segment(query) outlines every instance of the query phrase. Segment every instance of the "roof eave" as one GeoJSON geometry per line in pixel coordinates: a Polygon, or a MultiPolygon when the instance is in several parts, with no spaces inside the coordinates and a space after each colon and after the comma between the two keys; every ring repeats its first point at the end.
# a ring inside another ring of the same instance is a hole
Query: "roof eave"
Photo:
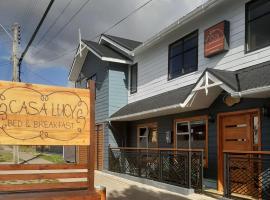
{"type": "Polygon", "coordinates": [[[175,22],[170,25],[161,31],[157,34],[152,37],[137,47],[132,51],[134,54],[135,55],[140,52],[149,47],[152,46],[157,43],[157,42],[168,34],[182,26],[188,22],[199,16],[205,12],[206,11],[224,1],[226,0],[208,0],[208,1],[195,9],[186,15],[182,17],[175,22]]]}
{"type": "Polygon", "coordinates": [[[100,59],[104,61],[112,62],[121,63],[128,64],[132,64],[132,61],[125,59],[118,59],[110,57],[103,56],[99,54],[96,50],[90,47],[82,41],[83,44],[86,45],[86,48],[100,59]]]}
{"type": "Polygon", "coordinates": [[[102,40],[103,40],[109,43],[117,48],[122,51],[126,53],[131,56],[134,56],[134,52],[133,51],[128,49],[114,41],[107,37],[105,36],[107,35],[101,35],[101,36],[98,43],[101,44],[102,40]]]}

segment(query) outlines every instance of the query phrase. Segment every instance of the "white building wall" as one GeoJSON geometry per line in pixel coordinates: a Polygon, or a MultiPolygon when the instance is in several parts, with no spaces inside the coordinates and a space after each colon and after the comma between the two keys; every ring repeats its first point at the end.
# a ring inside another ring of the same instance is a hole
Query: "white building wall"
{"type": "Polygon", "coordinates": [[[227,70],[237,70],[270,60],[270,46],[250,53],[245,53],[245,4],[249,0],[227,0],[218,6],[207,12],[200,17],[190,22],[161,39],[158,44],[147,49],[135,56],[135,60],[138,64],[138,89],[136,94],[129,94],[128,101],[129,103],[181,87],[194,83],[195,83],[206,67],[211,68],[227,70]],[[198,71],[168,81],[168,46],[175,41],[192,32],[198,29],[199,31],[199,39],[198,62],[198,71]],[[220,54],[210,58],[204,58],[204,30],[224,20],[230,21],[230,50],[225,53],[220,54]]]}

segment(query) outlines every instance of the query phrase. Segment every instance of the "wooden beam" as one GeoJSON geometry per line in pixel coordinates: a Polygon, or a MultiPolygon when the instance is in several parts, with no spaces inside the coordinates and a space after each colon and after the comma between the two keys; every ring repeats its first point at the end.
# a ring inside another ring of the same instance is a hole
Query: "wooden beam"
{"type": "Polygon", "coordinates": [[[90,80],[88,86],[89,84],[90,98],[90,129],[89,127],[90,133],[90,143],[88,157],[88,189],[89,191],[93,191],[94,189],[94,174],[95,156],[94,154],[95,150],[95,82],[92,80],[90,80]]]}

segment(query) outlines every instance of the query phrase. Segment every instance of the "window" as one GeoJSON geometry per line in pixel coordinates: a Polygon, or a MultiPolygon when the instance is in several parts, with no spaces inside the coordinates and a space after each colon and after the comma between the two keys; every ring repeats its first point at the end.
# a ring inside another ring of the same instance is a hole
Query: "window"
{"type": "Polygon", "coordinates": [[[205,150],[204,154],[205,158],[205,166],[207,163],[207,158],[208,150],[207,145],[208,147],[208,141],[207,137],[208,133],[207,134],[208,121],[206,116],[201,116],[203,117],[199,117],[184,119],[178,119],[175,124],[176,126],[176,147],[180,149],[203,149],[205,150]]]}
{"type": "Polygon", "coordinates": [[[140,148],[157,148],[158,146],[158,138],[157,127],[156,123],[152,123],[154,124],[147,124],[138,126],[138,142],[137,146],[140,148]]]}
{"type": "Polygon", "coordinates": [[[246,4],[246,51],[248,52],[256,50],[270,45],[270,28],[269,24],[270,18],[270,1],[268,0],[256,0],[246,4]]]}
{"type": "Polygon", "coordinates": [[[132,94],[137,92],[137,80],[138,68],[137,64],[135,64],[131,66],[130,69],[130,93],[132,94]]]}
{"type": "Polygon", "coordinates": [[[196,31],[192,33],[177,41],[169,46],[169,60],[168,67],[169,65],[168,74],[168,78],[169,80],[198,70],[198,31],[196,31]]]}

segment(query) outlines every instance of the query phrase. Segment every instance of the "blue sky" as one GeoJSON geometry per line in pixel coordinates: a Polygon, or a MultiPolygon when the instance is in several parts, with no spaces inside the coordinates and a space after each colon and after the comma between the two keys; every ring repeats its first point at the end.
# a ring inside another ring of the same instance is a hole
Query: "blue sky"
{"type": "MultiPolygon", "coordinates": [[[[71,65],[75,53],[74,50],[78,44],[78,29],[80,29],[84,39],[97,41],[98,35],[102,33],[118,21],[127,16],[149,0],[57,0],[53,5],[37,36],[27,54],[22,65],[22,82],[67,86],[69,69],[71,65]],[[78,14],[75,13],[82,7],[78,14]]],[[[131,15],[115,27],[104,33],[131,39],[143,42],[182,16],[186,14],[206,0],[152,0],[149,4],[131,15]]],[[[21,38],[20,52],[22,52],[29,40],[48,4],[50,0],[8,0],[0,2],[0,22],[7,30],[11,31],[11,26],[14,22],[18,22],[21,26],[21,38]]],[[[11,42],[4,31],[0,27],[0,80],[11,80],[12,72],[12,67],[10,62],[11,42]]]]}

